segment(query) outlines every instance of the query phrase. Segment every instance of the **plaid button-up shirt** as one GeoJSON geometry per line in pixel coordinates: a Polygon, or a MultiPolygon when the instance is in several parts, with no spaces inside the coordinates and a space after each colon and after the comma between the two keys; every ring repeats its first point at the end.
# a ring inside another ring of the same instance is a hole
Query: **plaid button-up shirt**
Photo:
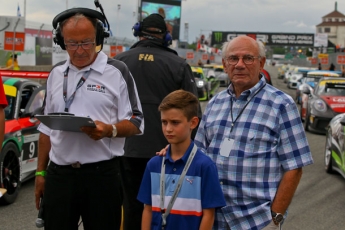
{"type": "Polygon", "coordinates": [[[206,108],[195,139],[195,144],[214,160],[217,166],[219,174],[219,178],[226,201],[227,206],[217,211],[214,229],[229,229],[233,230],[240,229],[260,229],[269,224],[272,219],[270,209],[271,205],[284,172],[302,167],[313,163],[312,157],[297,106],[291,97],[279,90],[265,83],[264,77],[261,77],[260,81],[252,88],[243,92],[240,97],[236,99],[232,86],[216,95],[210,100],[206,108]],[[230,138],[234,140],[228,157],[220,155],[220,146],[225,138],[230,138]],[[232,124],[234,129],[230,132],[232,124]]]}

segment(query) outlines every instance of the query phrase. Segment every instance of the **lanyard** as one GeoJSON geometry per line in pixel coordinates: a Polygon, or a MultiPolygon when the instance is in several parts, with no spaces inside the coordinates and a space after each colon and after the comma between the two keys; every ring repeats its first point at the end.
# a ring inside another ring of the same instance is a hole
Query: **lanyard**
{"type": "Polygon", "coordinates": [[[67,92],[68,76],[69,68],[68,66],[66,70],[64,73],[64,77],[63,92],[63,96],[65,103],[65,112],[69,112],[69,108],[73,101],[77,90],[82,86],[89,76],[90,74],[90,70],[86,71],[82,77],[80,79],[73,94],[67,99],[67,92]]]}
{"type": "Polygon", "coordinates": [[[233,105],[232,103],[233,101],[231,97],[231,101],[230,99],[231,102],[231,107],[230,105],[231,112],[231,116],[232,122],[230,132],[231,133],[233,129],[235,123],[243,112],[244,110],[253,98],[266,86],[266,83],[256,92],[255,93],[247,102],[237,116],[235,120],[233,118],[233,114],[232,109],[233,105]]]}
{"type": "Polygon", "coordinates": [[[182,186],[182,183],[190,165],[197,151],[197,146],[194,144],[193,148],[184,167],[177,184],[173,194],[169,202],[166,210],[164,209],[165,191],[165,157],[163,157],[162,162],[161,172],[160,181],[160,206],[162,214],[162,230],[166,229],[165,228],[166,222],[166,218],[169,214],[173,205],[182,186]]]}

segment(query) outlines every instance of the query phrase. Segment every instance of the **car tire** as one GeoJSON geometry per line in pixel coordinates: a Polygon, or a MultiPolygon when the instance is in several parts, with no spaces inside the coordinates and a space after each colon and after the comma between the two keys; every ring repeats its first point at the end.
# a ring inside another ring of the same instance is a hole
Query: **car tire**
{"type": "Polygon", "coordinates": [[[21,170],[21,166],[19,160],[19,152],[16,145],[12,142],[8,142],[3,148],[1,152],[0,159],[0,187],[4,188],[8,191],[0,199],[0,203],[5,204],[10,204],[14,202],[18,195],[20,184],[21,170]]]}
{"type": "Polygon", "coordinates": [[[330,128],[327,131],[326,136],[325,153],[324,158],[325,156],[325,169],[327,173],[333,174],[334,172],[332,166],[332,132],[330,128]]]}

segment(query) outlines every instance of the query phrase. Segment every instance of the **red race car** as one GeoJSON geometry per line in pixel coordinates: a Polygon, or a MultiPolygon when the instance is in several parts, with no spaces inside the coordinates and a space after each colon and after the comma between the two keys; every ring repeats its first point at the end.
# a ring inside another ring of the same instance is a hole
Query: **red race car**
{"type": "Polygon", "coordinates": [[[37,163],[37,153],[39,133],[37,129],[39,122],[32,116],[36,113],[41,111],[45,95],[45,87],[38,82],[46,82],[49,72],[6,71],[0,71],[0,75],[2,79],[3,85],[7,100],[8,105],[5,109],[5,133],[0,154],[0,187],[2,190],[0,197],[0,203],[9,204],[14,202],[18,194],[21,183],[22,182],[34,176],[37,163]]]}

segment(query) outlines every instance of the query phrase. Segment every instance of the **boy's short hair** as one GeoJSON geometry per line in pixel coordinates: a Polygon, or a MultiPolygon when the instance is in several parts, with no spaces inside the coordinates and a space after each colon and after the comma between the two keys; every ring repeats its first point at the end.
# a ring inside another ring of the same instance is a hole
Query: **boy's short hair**
{"type": "Polygon", "coordinates": [[[161,111],[165,111],[171,109],[178,109],[182,110],[184,115],[186,116],[188,121],[192,119],[194,117],[198,115],[198,111],[199,101],[197,97],[193,94],[187,91],[181,90],[176,90],[169,94],[164,98],[159,106],[158,110],[161,111]]]}

